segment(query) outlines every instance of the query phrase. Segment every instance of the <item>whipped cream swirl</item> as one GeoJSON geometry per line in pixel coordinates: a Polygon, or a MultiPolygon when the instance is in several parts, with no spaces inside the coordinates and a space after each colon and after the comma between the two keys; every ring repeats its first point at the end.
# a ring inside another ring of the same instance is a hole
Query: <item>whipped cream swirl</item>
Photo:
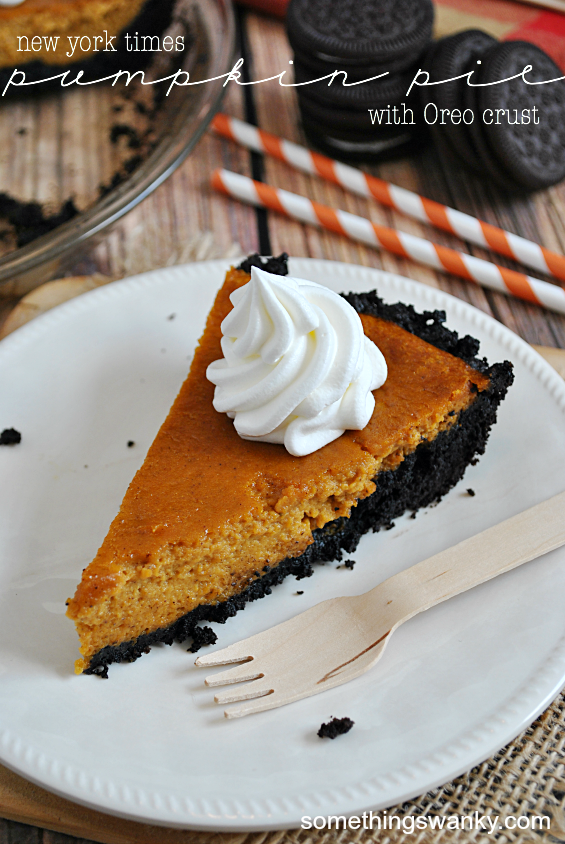
{"type": "Polygon", "coordinates": [[[0,0],[0,6],[7,6],[7,7],[20,5],[20,4],[24,2],[24,0],[0,0]]]}
{"type": "Polygon", "coordinates": [[[377,346],[366,337],[358,314],[342,297],[325,287],[306,280],[274,275],[253,267],[249,283],[233,292],[230,298],[234,308],[221,324],[223,358],[210,364],[206,376],[216,386],[213,404],[217,411],[226,413],[231,418],[238,433],[244,439],[283,444],[292,455],[301,456],[311,453],[340,436],[347,429],[363,429],[371,418],[375,403],[372,392],[383,384],[387,376],[386,361],[377,346]]]}

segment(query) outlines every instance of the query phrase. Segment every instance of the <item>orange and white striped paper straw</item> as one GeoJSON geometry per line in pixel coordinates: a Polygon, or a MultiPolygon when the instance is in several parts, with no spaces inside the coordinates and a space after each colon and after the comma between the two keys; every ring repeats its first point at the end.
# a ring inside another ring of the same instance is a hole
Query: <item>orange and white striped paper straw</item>
{"type": "Polygon", "coordinates": [[[503,293],[512,295],[561,313],[565,313],[565,292],[560,286],[546,282],[409,234],[376,224],[365,218],[315,202],[299,195],[275,188],[242,175],[218,168],[212,175],[212,186],[227,195],[251,204],[277,211],[289,217],[327,229],[379,249],[383,249],[441,271],[451,273],[478,284],[503,293]]]}
{"type": "Polygon", "coordinates": [[[565,281],[565,257],[540,245],[471,216],[365,173],[357,168],[342,163],[276,136],[235,118],[220,113],[215,115],[211,125],[217,133],[255,151],[268,154],[306,173],[319,176],[363,197],[372,197],[384,205],[399,211],[417,220],[451,233],[484,248],[488,248],[540,272],[565,281]]]}

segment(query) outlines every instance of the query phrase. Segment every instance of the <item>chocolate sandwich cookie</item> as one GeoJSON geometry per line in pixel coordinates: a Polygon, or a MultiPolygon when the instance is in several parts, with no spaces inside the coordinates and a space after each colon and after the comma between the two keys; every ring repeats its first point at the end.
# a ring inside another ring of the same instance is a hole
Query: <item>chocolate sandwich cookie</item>
{"type": "MultiPolygon", "coordinates": [[[[424,86],[420,88],[413,87],[411,94],[413,96],[417,90],[419,100],[421,115],[421,121],[424,125],[426,134],[431,138],[441,157],[451,159],[455,158],[459,160],[451,148],[446,141],[436,124],[432,122],[429,125],[424,119],[424,110],[428,103],[433,101],[433,96],[430,92],[434,91],[434,87],[428,87],[424,86]]],[[[432,42],[421,57],[419,63],[419,69],[429,74],[429,79],[432,80],[432,64],[436,49],[439,42],[432,42]]]]}
{"type": "Polygon", "coordinates": [[[310,71],[312,78],[323,76],[336,70],[346,72],[348,81],[355,81],[369,79],[385,72],[396,73],[412,68],[418,59],[418,54],[411,52],[395,58],[369,64],[359,64],[353,65],[336,58],[326,60],[318,59],[310,53],[301,52],[296,54],[302,65],[310,71]]]}
{"type": "Polygon", "coordinates": [[[328,86],[328,80],[317,82],[312,74],[300,61],[296,60],[294,65],[295,73],[295,81],[299,87],[296,89],[300,96],[306,100],[311,100],[329,108],[334,108],[366,112],[370,108],[385,107],[399,102],[404,98],[412,80],[411,73],[388,75],[378,80],[351,85],[344,85],[342,77],[338,76],[328,86]]]}
{"type": "Polygon", "coordinates": [[[346,133],[342,136],[361,134],[381,133],[393,130],[396,134],[399,125],[416,127],[421,124],[419,117],[419,108],[409,109],[408,103],[400,104],[388,104],[379,108],[372,108],[372,118],[368,110],[342,109],[324,105],[316,101],[302,96],[299,92],[298,101],[302,116],[326,129],[346,133]]]}
{"type": "Polygon", "coordinates": [[[469,119],[469,113],[463,115],[464,89],[466,85],[466,78],[455,79],[476,68],[478,60],[490,49],[497,44],[496,39],[480,30],[470,29],[442,39],[436,42],[433,54],[429,57],[426,68],[430,75],[430,82],[439,82],[450,79],[454,81],[421,88],[424,107],[428,106],[426,113],[429,119],[437,118],[432,128],[435,137],[440,136],[453,151],[459,157],[472,169],[479,173],[484,173],[484,166],[473,143],[464,118],[469,119]]]}
{"type": "Polygon", "coordinates": [[[348,0],[337,3],[330,0],[290,0],[287,13],[287,30],[290,43],[298,56],[305,55],[327,62],[339,61],[343,64],[358,67],[365,64],[381,64],[399,57],[417,56],[425,47],[431,37],[434,13],[431,0],[348,0]]]}
{"type": "Polygon", "coordinates": [[[320,126],[302,116],[302,126],[309,143],[328,156],[350,162],[363,162],[376,163],[396,157],[409,154],[417,151],[423,146],[425,133],[416,134],[410,131],[408,127],[398,127],[398,131],[394,133],[366,133],[358,136],[338,137],[341,133],[330,130],[320,130],[320,126]]]}
{"type": "MultiPolygon", "coordinates": [[[[469,142],[477,155],[482,169],[474,171],[480,175],[486,176],[496,184],[509,192],[514,193],[520,189],[491,150],[485,135],[478,95],[480,88],[465,84],[462,93],[463,98],[462,109],[472,111],[474,115],[474,122],[466,127],[469,142]]],[[[479,77],[476,71],[473,80],[476,86],[479,81],[479,77]]]]}
{"type": "Polygon", "coordinates": [[[477,80],[484,87],[476,88],[475,100],[478,106],[474,125],[479,126],[485,143],[480,152],[485,161],[492,157],[505,181],[509,178],[519,187],[534,190],[546,188],[565,178],[565,81],[561,80],[562,72],[549,56],[536,46],[525,41],[511,41],[499,44],[484,55],[477,80]],[[502,84],[492,84],[513,76],[519,77],[502,84]],[[531,66],[532,70],[520,77],[526,66],[531,66]]]}

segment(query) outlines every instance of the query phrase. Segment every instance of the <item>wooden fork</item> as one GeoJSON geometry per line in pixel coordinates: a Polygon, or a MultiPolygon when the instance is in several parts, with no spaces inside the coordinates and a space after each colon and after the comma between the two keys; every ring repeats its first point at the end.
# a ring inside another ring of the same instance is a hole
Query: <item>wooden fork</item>
{"type": "Polygon", "coordinates": [[[248,681],[245,685],[217,694],[214,700],[221,705],[239,701],[252,701],[224,711],[227,718],[234,718],[278,707],[327,690],[352,680],[367,671],[380,659],[393,632],[404,622],[420,612],[565,544],[565,491],[558,495],[399,573],[360,596],[329,599],[277,626],[196,660],[196,665],[206,667],[235,663],[243,664],[206,678],[206,686],[217,686],[248,681]]]}

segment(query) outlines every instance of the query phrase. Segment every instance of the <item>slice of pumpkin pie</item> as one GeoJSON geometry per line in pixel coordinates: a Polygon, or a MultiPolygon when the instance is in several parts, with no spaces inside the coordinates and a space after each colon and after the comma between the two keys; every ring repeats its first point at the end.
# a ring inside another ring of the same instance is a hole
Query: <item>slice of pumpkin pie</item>
{"type": "MultiPolygon", "coordinates": [[[[250,281],[250,261],[229,271],[210,313],[188,375],[140,470],[135,476],[95,559],[86,569],[66,614],[76,623],[82,656],[75,670],[106,676],[109,663],[135,660],[154,643],[187,640],[202,620],[224,622],[248,603],[267,594],[290,573],[299,578],[312,574],[312,563],[340,559],[343,551],[351,554],[363,533],[391,525],[391,519],[439,500],[462,477],[466,467],[482,454],[499,405],[513,379],[509,362],[491,365],[477,357],[479,342],[445,329],[443,312],[417,314],[409,304],[385,305],[374,292],[343,297],[359,315],[365,337],[355,336],[335,318],[337,340],[323,322],[314,330],[306,320],[299,339],[285,340],[290,357],[283,360],[271,323],[284,334],[302,319],[280,282],[239,290],[250,281]],[[270,314],[254,327],[241,302],[249,309],[261,292],[268,311],[274,289],[281,317],[270,314]],[[333,438],[318,447],[316,414],[323,403],[333,438]],[[338,401],[332,391],[341,376],[366,386],[365,394],[348,389],[338,401]],[[305,369],[321,376],[306,398],[295,387],[305,369]],[[376,390],[374,370],[383,353],[386,379],[376,390]],[[343,430],[344,420],[368,418],[362,429],[343,430]],[[343,348],[357,348],[355,366],[343,358],[343,348]],[[320,336],[327,345],[324,359],[316,345],[320,336]],[[361,360],[362,345],[373,369],[361,360]],[[274,425],[273,442],[264,432],[274,425]]],[[[272,259],[265,269],[285,274],[285,262],[272,259]]],[[[311,302],[321,301],[319,291],[312,291],[311,302]]],[[[294,289],[311,283],[293,280],[294,289]]]]}

